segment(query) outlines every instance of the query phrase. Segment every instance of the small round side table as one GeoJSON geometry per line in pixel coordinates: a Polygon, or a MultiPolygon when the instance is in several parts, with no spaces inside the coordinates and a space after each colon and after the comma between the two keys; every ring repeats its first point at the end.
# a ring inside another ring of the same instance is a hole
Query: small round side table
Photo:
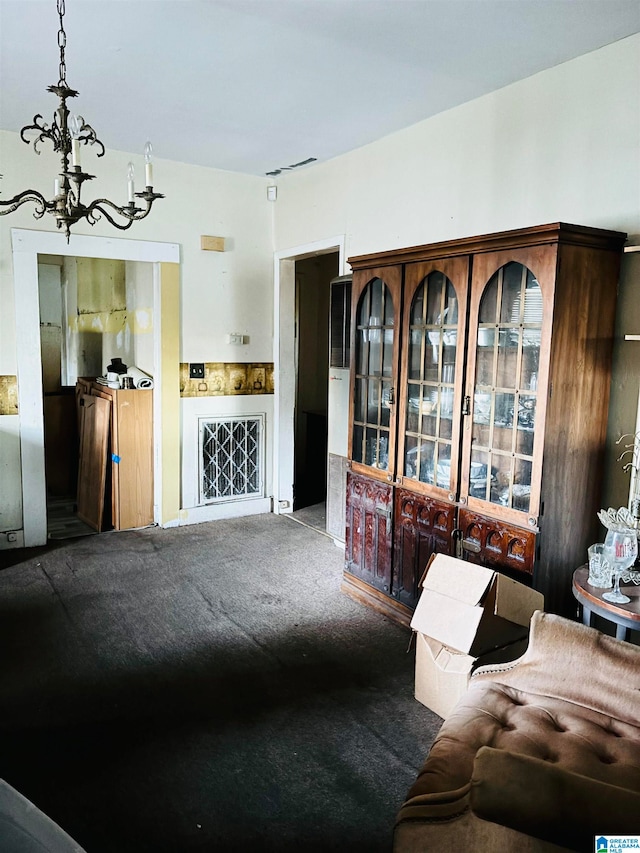
{"type": "Polygon", "coordinates": [[[626,640],[630,629],[640,630],[640,587],[632,583],[625,584],[621,583],[621,590],[632,600],[627,604],[614,604],[603,599],[602,594],[608,590],[592,587],[588,582],[589,567],[585,565],[576,570],[573,575],[572,590],[574,596],[582,607],[582,623],[590,627],[594,614],[614,623],[616,627],[616,639],[626,640]]]}

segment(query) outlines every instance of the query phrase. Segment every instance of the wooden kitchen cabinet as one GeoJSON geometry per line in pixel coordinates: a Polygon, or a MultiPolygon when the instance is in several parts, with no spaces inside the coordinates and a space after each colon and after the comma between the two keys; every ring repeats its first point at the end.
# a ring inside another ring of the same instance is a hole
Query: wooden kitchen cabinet
{"type": "Polygon", "coordinates": [[[153,432],[153,391],[145,389],[125,390],[113,389],[94,382],[91,391],[92,395],[111,400],[109,461],[110,471],[110,496],[113,527],[117,530],[147,526],[154,523],[153,432]]]}
{"type": "Polygon", "coordinates": [[[607,416],[617,283],[625,234],[557,223],[543,226],[350,258],[353,270],[350,426],[345,590],[406,623],[417,600],[419,579],[432,552],[450,553],[495,568],[543,591],[548,611],[569,614],[572,605],[571,574],[584,561],[587,545],[596,540],[607,416]],[[371,489],[384,486],[384,500],[371,489]]]}

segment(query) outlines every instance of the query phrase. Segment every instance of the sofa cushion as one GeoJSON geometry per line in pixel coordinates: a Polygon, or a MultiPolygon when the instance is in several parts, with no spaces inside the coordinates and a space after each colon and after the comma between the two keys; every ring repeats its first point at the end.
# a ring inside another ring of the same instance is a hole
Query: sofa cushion
{"type": "Polygon", "coordinates": [[[640,728],[570,702],[524,691],[498,683],[482,681],[472,685],[464,698],[441,728],[421,773],[409,792],[408,799],[419,794],[458,790],[470,782],[475,755],[483,745],[526,755],[561,766],[565,769],[604,782],[640,791],[640,728]]]}
{"type": "Polygon", "coordinates": [[[490,747],[482,747],[475,757],[470,796],[471,810],[479,817],[573,850],[588,850],[593,848],[593,839],[599,835],[624,835],[637,833],[640,810],[640,792],[594,780],[539,759],[490,747]]]}

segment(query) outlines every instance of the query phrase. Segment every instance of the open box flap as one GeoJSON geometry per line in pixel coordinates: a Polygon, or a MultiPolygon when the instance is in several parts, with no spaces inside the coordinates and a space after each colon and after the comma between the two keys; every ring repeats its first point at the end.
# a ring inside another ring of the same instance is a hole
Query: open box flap
{"type": "Polygon", "coordinates": [[[496,591],[494,612],[501,617],[521,626],[528,627],[534,610],[544,610],[544,596],[539,592],[523,585],[503,575],[496,575],[496,591]]]}
{"type": "Polygon", "coordinates": [[[544,608],[544,599],[540,593],[491,569],[445,555],[437,554],[431,558],[422,581],[422,592],[411,622],[413,629],[442,643],[456,652],[478,655],[526,636],[533,611],[544,608]]]}
{"type": "Polygon", "coordinates": [[[491,569],[466,562],[462,560],[442,554],[437,554],[431,559],[422,584],[424,590],[431,590],[471,605],[476,605],[481,601],[496,572],[491,569]]]}
{"type": "Polygon", "coordinates": [[[434,639],[455,650],[468,653],[472,646],[483,614],[483,607],[471,605],[436,591],[424,588],[411,621],[411,627],[416,631],[434,639]]]}

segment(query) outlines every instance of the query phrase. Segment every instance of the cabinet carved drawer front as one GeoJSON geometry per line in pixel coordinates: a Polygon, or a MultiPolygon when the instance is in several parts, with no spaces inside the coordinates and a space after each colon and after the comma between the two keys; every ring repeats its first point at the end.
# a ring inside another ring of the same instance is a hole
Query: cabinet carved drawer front
{"type": "Polygon", "coordinates": [[[393,487],[389,485],[349,472],[347,478],[345,565],[347,571],[381,591],[390,595],[391,587],[391,562],[393,487]]]}
{"type": "Polygon", "coordinates": [[[415,607],[419,596],[418,584],[431,555],[435,553],[452,554],[452,538],[455,525],[455,506],[416,494],[400,488],[396,492],[396,508],[394,534],[394,559],[393,596],[409,607],[415,607]]]}
{"type": "Polygon", "coordinates": [[[496,569],[504,569],[531,576],[533,572],[535,555],[536,533],[473,513],[466,510],[459,510],[459,526],[464,559],[496,569]]]}

